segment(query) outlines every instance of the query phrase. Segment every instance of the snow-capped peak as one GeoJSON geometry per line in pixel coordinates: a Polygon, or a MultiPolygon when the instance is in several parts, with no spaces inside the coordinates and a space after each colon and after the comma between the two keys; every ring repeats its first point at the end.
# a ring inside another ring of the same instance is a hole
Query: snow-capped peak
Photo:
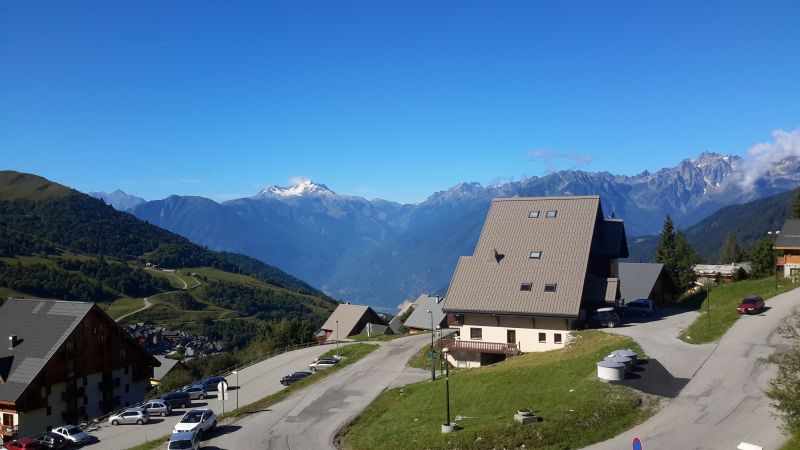
{"type": "Polygon", "coordinates": [[[334,195],[336,194],[323,184],[317,184],[310,180],[305,180],[291,186],[287,187],[272,185],[264,189],[258,194],[259,196],[282,197],[289,197],[313,195],[334,195]]]}

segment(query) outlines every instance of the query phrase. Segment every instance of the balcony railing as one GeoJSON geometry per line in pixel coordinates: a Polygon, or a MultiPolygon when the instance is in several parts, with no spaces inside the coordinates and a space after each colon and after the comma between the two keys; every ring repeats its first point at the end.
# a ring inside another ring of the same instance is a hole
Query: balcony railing
{"type": "Polygon", "coordinates": [[[516,344],[510,343],[502,343],[479,341],[448,339],[440,339],[438,343],[439,349],[447,348],[451,351],[460,351],[484,353],[502,354],[508,356],[517,355],[521,353],[516,344]]]}
{"type": "MultiPolygon", "coordinates": [[[[17,436],[18,428],[17,426],[2,425],[0,429],[0,435],[4,436],[15,437],[17,436]]],[[[2,439],[0,439],[0,443],[2,443],[2,439]]]]}

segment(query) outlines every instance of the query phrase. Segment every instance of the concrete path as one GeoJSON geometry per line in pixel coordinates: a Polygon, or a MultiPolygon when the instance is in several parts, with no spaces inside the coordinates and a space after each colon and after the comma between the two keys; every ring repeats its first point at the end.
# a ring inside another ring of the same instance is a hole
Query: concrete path
{"type": "Polygon", "coordinates": [[[648,354],[660,360],[675,376],[694,376],[677,398],[671,400],[650,420],[610,440],[588,447],[594,450],[614,450],[631,448],[633,437],[639,437],[646,449],[736,449],[741,441],[761,446],[766,450],[778,449],[785,440],[779,429],[780,421],[772,415],[773,409],[763,392],[777,371],[776,366],[765,363],[763,359],[782,348],[786,343],[774,332],[778,325],[800,305],[800,290],[795,290],[767,300],[767,305],[771,309],[762,314],[740,318],[717,344],[694,346],[677,341],[677,333],[669,335],[678,328],[685,328],[684,320],[690,322],[689,316],[678,315],[664,318],[666,327],[659,331],[658,323],[630,326],[613,331],[635,336],[648,354]]]}
{"type": "Polygon", "coordinates": [[[428,333],[381,343],[381,347],[360,361],[272,406],[268,410],[254,414],[235,423],[230,431],[220,430],[224,434],[206,442],[204,448],[233,449],[316,449],[333,449],[333,439],[338,430],[370,404],[386,388],[423,380],[430,376],[430,372],[406,367],[407,360],[431,340],[428,333]]]}
{"type": "MultiPolygon", "coordinates": [[[[231,388],[228,393],[228,398],[225,402],[225,410],[235,408],[238,391],[240,407],[279,391],[285,388],[279,382],[280,378],[294,371],[308,370],[308,364],[321,355],[334,347],[330,345],[321,345],[297,350],[285,353],[239,371],[238,383],[242,386],[239,390],[231,388]]],[[[102,429],[89,433],[99,438],[99,442],[83,447],[95,449],[112,449],[117,450],[132,447],[170,434],[174,426],[185,411],[184,409],[176,409],[171,416],[165,418],[155,417],[146,425],[122,425],[114,427],[106,423],[102,424],[102,429]]],[[[216,398],[203,400],[195,400],[193,407],[208,407],[214,410],[218,415],[222,413],[222,401],[216,398]]],[[[235,375],[227,375],[230,386],[235,386],[237,381],[235,375]]]]}
{"type": "Polygon", "coordinates": [[[149,302],[148,298],[144,298],[143,301],[144,301],[144,305],[143,307],[132,312],[126,314],[116,319],[116,322],[119,322],[123,319],[127,317],[145,310],[151,307],[153,305],[149,302]]]}

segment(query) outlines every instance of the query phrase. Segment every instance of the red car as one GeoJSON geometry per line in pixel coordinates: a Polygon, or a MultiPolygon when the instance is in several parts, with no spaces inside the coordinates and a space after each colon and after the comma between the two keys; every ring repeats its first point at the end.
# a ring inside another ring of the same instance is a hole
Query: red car
{"type": "Polygon", "coordinates": [[[737,307],[737,312],[740,314],[753,314],[758,313],[765,309],[765,304],[762,298],[758,296],[749,296],[744,298],[741,303],[737,307]]]}
{"type": "Polygon", "coordinates": [[[6,444],[5,445],[8,450],[17,450],[38,449],[42,448],[36,440],[32,438],[23,438],[14,440],[6,444]]]}

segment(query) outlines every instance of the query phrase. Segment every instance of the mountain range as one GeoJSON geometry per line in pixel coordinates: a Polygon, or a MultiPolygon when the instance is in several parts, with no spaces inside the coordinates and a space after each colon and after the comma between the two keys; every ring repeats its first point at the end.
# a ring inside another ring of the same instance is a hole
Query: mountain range
{"type": "Polygon", "coordinates": [[[793,158],[783,160],[753,182],[744,183],[749,177],[747,162],[738,156],[703,153],[696,158],[683,160],[677,166],[630,176],[599,172],[568,170],[485,187],[478,183],[461,183],[445,191],[435,193],[419,204],[401,204],[384,200],[337,194],[324,185],[307,181],[290,187],[270,186],[253,196],[219,203],[200,197],[176,196],[137,204],[127,210],[136,216],[213,249],[240,252],[276,266],[309,282],[335,297],[386,308],[390,308],[423,292],[444,294],[459,256],[472,253],[492,197],[567,195],[600,195],[605,211],[625,220],[627,234],[632,237],[658,234],[667,213],[682,228],[691,226],[723,207],[769,196],[795,188],[800,178],[800,162],[793,158]]]}
{"type": "Polygon", "coordinates": [[[152,323],[197,334],[208,335],[223,341],[227,350],[244,347],[253,339],[272,339],[272,344],[278,346],[308,341],[338,303],[303,281],[263,262],[241,254],[211,251],[169,231],[138,219],[130,214],[118,211],[96,199],[35,175],[9,171],[0,171],[0,297],[36,297],[96,302],[114,317],[141,308],[143,296],[148,298],[152,306],[124,319],[152,323]]]}

